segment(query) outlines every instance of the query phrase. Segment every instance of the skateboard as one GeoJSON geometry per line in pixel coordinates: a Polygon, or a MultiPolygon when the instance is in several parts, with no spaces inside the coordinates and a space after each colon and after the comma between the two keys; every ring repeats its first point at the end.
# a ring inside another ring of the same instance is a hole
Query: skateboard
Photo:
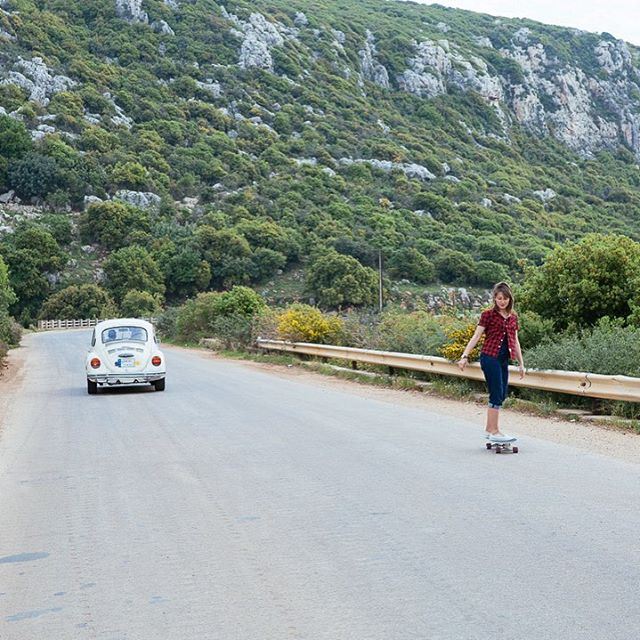
{"type": "Polygon", "coordinates": [[[513,440],[508,442],[486,442],[486,449],[488,450],[495,449],[496,454],[505,453],[518,453],[519,449],[518,446],[513,446],[517,440],[513,440]]]}

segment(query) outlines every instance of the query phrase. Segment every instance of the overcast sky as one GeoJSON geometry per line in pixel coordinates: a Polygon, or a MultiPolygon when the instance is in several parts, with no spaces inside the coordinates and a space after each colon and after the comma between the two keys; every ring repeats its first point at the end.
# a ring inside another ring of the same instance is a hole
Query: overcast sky
{"type": "MultiPolygon", "coordinates": [[[[516,2],[512,0],[440,0],[437,4],[449,7],[459,8],[497,16],[527,18],[548,24],[573,27],[593,32],[605,31],[617,37],[640,47],[640,0],[529,0],[525,2],[516,2]]],[[[430,0],[413,0],[425,4],[435,4],[430,0]]]]}

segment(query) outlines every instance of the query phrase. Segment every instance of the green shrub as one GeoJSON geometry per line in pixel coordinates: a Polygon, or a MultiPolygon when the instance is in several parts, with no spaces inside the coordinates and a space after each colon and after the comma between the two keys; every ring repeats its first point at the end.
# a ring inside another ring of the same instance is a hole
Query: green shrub
{"type": "Polygon", "coordinates": [[[104,289],[94,284],[85,284],[83,285],[72,285],[50,296],[44,304],[39,315],[40,319],[57,319],[61,320],[78,319],[102,319],[114,316],[116,309],[113,299],[104,289]]]}
{"type": "Polygon", "coordinates": [[[266,308],[266,304],[261,296],[253,290],[244,286],[234,286],[230,291],[221,293],[216,299],[216,303],[214,306],[216,315],[228,317],[233,316],[252,317],[260,313],[266,308]]]}
{"type": "Polygon", "coordinates": [[[460,283],[464,284],[475,281],[476,273],[472,259],[467,254],[454,250],[447,249],[440,252],[434,260],[434,264],[437,276],[441,280],[446,283],[460,283]]]}
{"type": "Polygon", "coordinates": [[[266,308],[266,304],[258,294],[249,288],[241,286],[236,286],[230,291],[201,293],[194,299],[188,301],[180,308],[176,321],[176,334],[183,340],[193,341],[205,337],[217,337],[228,338],[230,341],[244,339],[251,335],[251,323],[253,318],[263,313],[266,308]],[[237,324],[237,330],[232,327],[237,324]],[[218,337],[218,331],[223,335],[218,337]]]}
{"type": "Polygon", "coordinates": [[[521,305],[552,321],[557,329],[565,329],[570,326],[583,327],[594,325],[602,317],[627,318],[640,302],[640,244],[624,236],[616,235],[588,234],[578,243],[558,247],[549,255],[542,266],[528,271],[521,292],[521,305]]]}
{"type": "Polygon", "coordinates": [[[31,152],[11,165],[8,176],[9,182],[21,198],[26,199],[32,197],[44,197],[50,192],[55,190],[61,181],[61,173],[57,163],[54,159],[37,153],[31,152]]]}
{"type": "Polygon", "coordinates": [[[110,255],[103,265],[106,277],[106,285],[117,301],[123,300],[127,292],[133,289],[141,291],[145,291],[162,296],[165,290],[162,274],[157,264],[149,252],[142,247],[135,245],[119,249],[110,255]]]}
{"type": "Polygon", "coordinates": [[[509,280],[508,268],[505,265],[488,260],[480,260],[475,264],[476,274],[476,280],[479,285],[486,286],[491,286],[497,282],[509,280]]]}
{"type": "MultiPolygon", "coordinates": [[[[17,159],[22,157],[29,152],[33,145],[29,132],[23,123],[12,118],[6,115],[0,115],[0,154],[6,158],[11,159],[17,159]]],[[[5,85],[1,88],[6,91],[8,86],[14,85],[5,85]]]]}
{"type": "Polygon", "coordinates": [[[168,338],[170,339],[176,337],[177,333],[177,329],[176,324],[180,309],[177,307],[167,307],[160,313],[156,316],[155,326],[158,333],[163,339],[168,338]]]}
{"type": "Polygon", "coordinates": [[[22,335],[22,327],[11,317],[5,313],[0,313],[0,342],[4,344],[8,347],[15,347],[19,345],[22,335]]]}
{"type": "Polygon", "coordinates": [[[253,331],[254,325],[254,319],[252,316],[232,315],[234,316],[220,316],[215,318],[212,323],[212,336],[220,340],[226,349],[236,350],[248,347],[252,345],[254,341],[253,331]]]}
{"type": "Polygon", "coordinates": [[[340,254],[333,249],[314,261],[308,270],[306,282],[306,289],[311,295],[315,296],[317,301],[322,307],[335,308],[346,306],[358,306],[373,305],[377,297],[378,287],[378,274],[371,268],[362,266],[355,258],[340,254]]]}
{"type": "Polygon", "coordinates": [[[341,342],[346,346],[358,348],[378,348],[374,337],[379,320],[379,316],[376,312],[357,309],[352,309],[341,316],[343,324],[341,342]]]}
{"type": "Polygon", "coordinates": [[[141,291],[133,289],[127,292],[120,305],[121,314],[126,317],[136,317],[145,318],[154,317],[160,311],[162,304],[162,297],[157,294],[153,294],[147,291],[141,291]]]}
{"type": "Polygon", "coordinates": [[[554,328],[552,321],[543,317],[532,311],[526,310],[518,314],[519,329],[518,336],[522,350],[526,351],[550,339],[554,338],[557,334],[554,328]]]}
{"type": "Polygon", "coordinates": [[[113,184],[117,187],[136,190],[143,190],[148,187],[150,178],[148,170],[138,162],[125,162],[116,164],[112,171],[111,178],[113,184]]]}
{"type": "Polygon", "coordinates": [[[425,311],[416,311],[409,313],[399,310],[391,310],[383,313],[381,319],[374,332],[372,348],[389,351],[429,355],[436,355],[446,340],[444,328],[433,315],[425,311]]]}
{"type": "Polygon", "coordinates": [[[191,341],[197,340],[203,337],[211,337],[213,332],[212,325],[215,314],[215,303],[220,294],[216,292],[199,293],[194,299],[189,300],[179,309],[175,324],[177,337],[182,340],[191,341]]]}
{"type": "Polygon", "coordinates": [[[550,369],[578,371],[612,375],[640,376],[640,328],[625,326],[618,322],[603,318],[595,327],[585,330],[580,334],[564,334],[551,341],[547,341],[528,351],[526,355],[526,366],[537,369],[550,369]]]}
{"type": "Polygon", "coordinates": [[[150,228],[150,220],[149,213],[133,206],[120,202],[111,201],[97,203],[90,205],[80,218],[80,229],[83,240],[90,242],[97,242],[110,249],[116,249],[131,243],[133,233],[137,231],[148,232],[150,228]]]}
{"type": "Polygon", "coordinates": [[[387,262],[387,267],[391,276],[397,279],[407,279],[414,282],[421,283],[426,283],[433,282],[435,278],[435,265],[414,248],[406,248],[393,253],[387,262]]]}

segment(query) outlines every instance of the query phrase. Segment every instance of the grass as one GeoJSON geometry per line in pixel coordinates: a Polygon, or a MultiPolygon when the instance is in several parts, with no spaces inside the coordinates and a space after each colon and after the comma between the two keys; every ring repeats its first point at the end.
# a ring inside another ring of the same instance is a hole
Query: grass
{"type": "Polygon", "coordinates": [[[270,306],[275,306],[300,301],[306,301],[304,293],[304,272],[300,269],[291,269],[273,278],[263,285],[255,287],[265,298],[270,306]]]}
{"type": "MultiPolygon", "coordinates": [[[[539,402],[517,398],[508,398],[505,402],[504,406],[517,411],[543,417],[547,417],[555,415],[555,411],[558,407],[556,404],[548,401],[539,402]]],[[[569,419],[571,416],[567,416],[569,419]]]]}

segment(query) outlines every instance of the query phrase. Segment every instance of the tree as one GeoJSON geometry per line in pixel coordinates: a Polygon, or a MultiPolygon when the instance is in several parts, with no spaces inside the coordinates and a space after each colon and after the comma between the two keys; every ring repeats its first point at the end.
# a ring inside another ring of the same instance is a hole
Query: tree
{"type": "Polygon", "coordinates": [[[518,256],[515,249],[506,241],[494,235],[490,235],[479,238],[477,244],[477,253],[480,259],[504,264],[512,267],[517,264],[518,256]]]}
{"type": "Polygon", "coordinates": [[[449,249],[445,249],[438,254],[434,260],[435,269],[439,279],[446,283],[451,283],[470,284],[475,282],[476,276],[474,265],[471,259],[468,255],[459,251],[449,249]]]}
{"type": "Polygon", "coordinates": [[[22,157],[30,151],[33,145],[31,138],[27,129],[23,123],[8,116],[4,115],[0,115],[0,156],[10,160],[18,159],[22,157]]]}
{"type": "Polygon", "coordinates": [[[120,248],[127,244],[133,232],[149,232],[151,223],[149,213],[143,210],[121,202],[111,201],[91,204],[80,218],[80,224],[81,234],[84,240],[90,242],[97,242],[110,249],[120,248]]]}
{"type": "Polygon", "coordinates": [[[135,190],[144,189],[148,187],[150,177],[147,169],[138,162],[126,162],[116,164],[112,171],[111,180],[115,186],[135,190]]]}
{"type": "Polygon", "coordinates": [[[563,330],[569,327],[593,326],[602,317],[627,318],[640,303],[640,244],[624,236],[617,235],[589,234],[577,243],[557,247],[546,259],[542,266],[527,270],[520,296],[522,306],[552,320],[556,329],[563,330]]]}
{"type": "Polygon", "coordinates": [[[142,291],[131,289],[125,295],[120,306],[120,310],[123,316],[128,317],[152,317],[160,311],[162,307],[162,297],[158,294],[153,294],[147,291],[142,291]]]}
{"type": "Polygon", "coordinates": [[[29,225],[21,227],[17,230],[12,239],[12,244],[14,248],[27,250],[33,253],[35,262],[42,271],[53,273],[60,270],[65,266],[68,257],[66,253],[61,249],[53,235],[45,228],[33,225],[29,225]]]}
{"type": "Polygon", "coordinates": [[[296,259],[299,255],[301,249],[299,240],[291,229],[285,229],[276,223],[270,220],[244,220],[236,225],[235,230],[246,238],[253,248],[263,248],[270,249],[284,255],[290,259],[296,259]]]}
{"type": "MultiPolygon", "coordinates": [[[[9,280],[8,267],[0,254],[0,342],[6,345],[15,346],[19,343],[20,337],[20,332],[15,330],[18,326],[9,314],[9,308],[16,302],[16,297],[9,280]]],[[[1,357],[2,347],[0,343],[0,359],[1,357]]]]}
{"type": "Polygon", "coordinates": [[[315,297],[322,307],[333,307],[373,305],[377,297],[378,287],[378,274],[371,268],[362,266],[355,258],[340,254],[333,250],[317,258],[308,271],[305,285],[308,292],[315,297]]]}
{"type": "Polygon", "coordinates": [[[286,256],[279,252],[266,248],[257,248],[252,255],[252,279],[258,282],[265,280],[275,274],[278,270],[283,269],[286,263],[286,256]]]}
{"type": "Polygon", "coordinates": [[[433,282],[435,278],[435,265],[414,248],[406,248],[393,252],[387,263],[387,267],[392,277],[399,279],[405,278],[414,282],[421,283],[426,283],[433,282]]]}
{"type": "Polygon", "coordinates": [[[3,251],[9,267],[9,279],[17,299],[11,306],[11,313],[27,326],[38,314],[40,307],[51,291],[51,287],[48,276],[52,276],[63,268],[67,260],[67,254],[61,250],[53,235],[45,229],[34,225],[26,225],[19,228],[13,235],[8,237],[3,251]]]}
{"type": "Polygon", "coordinates": [[[9,270],[10,284],[16,296],[16,300],[10,307],[11,314],[26,326],[36,317],[42,303],[50,293],[50,284],[40,268],[38,257],[33,251],[25,249],[9,249],[6,254],[9,270]]]}
{"type": "Polygon", "coordinates": [[[32,152],[16,162],[9,170],[9,182],[21,198],[37,197],[42,198],[56,189],[60,179],[60,172],[56,161],[52,158],[32,152]]]}
{"type": "Polygon", "coordinates": [[[7,314],[11,305],[15,303],[17,299],[10,283],[8,269],[3,257],[0,254],[0,314],[7,314]]]}
{"type": "Polygon", "coordinates": [[[218,287],[222,286],[229,287],[235,284],[243,284],[250,281],[252,268],[250,245],[244,237],[228,229],[217,230],[207,225],[203,225],[196,230],[196,242],[204,258],[209,264],[212,276],[212,284],[218,287]]]}
{"type": "Polygon", "coordinates": [[[184,298],[192,296],[208,287],[211,277],[211,270],[208,262],[202,259],[197,252],[189,248],[185,248],[173,254],[164,264],[160,263],[165,271],[165,281],[168,295],[177,298],[184,298]]]}
{"type": "Polygon", "coordinates": [[[82,285],[72,285],[50,296],[43,306],[39,315],[41,319],[103,319],[115,315],[116,308],[112,298],[107,292],[99,286],[94,284],[84,284],[82,285]]]}
{"type": "Polygon", "coordinates": [[[229,291],[219,294],[213,307],[216,315],[223,316],[240,316],[251,317],[261,312],[266,308],[266,304],[261,296],[252,289],[244,286],[235,286],[229,291]]]}
{"type": "Polygon", "coordinates": [[[111,254],[104,264],[104,270],[106,278],[106,286],[117,302],[123,300],[127,292],[133,289],[163,296],[165,289],[162,273],[156,262],[147,250],[137,245],[120,249],[111,254]]]}
{"type": "Polygon", "coordinates": [[[505,265],[488,260],[481,260],[476,263],[476,281],[479,285],[486,286],[491,286],[498,282],[508,280],[508,270],[505,265]]]}

